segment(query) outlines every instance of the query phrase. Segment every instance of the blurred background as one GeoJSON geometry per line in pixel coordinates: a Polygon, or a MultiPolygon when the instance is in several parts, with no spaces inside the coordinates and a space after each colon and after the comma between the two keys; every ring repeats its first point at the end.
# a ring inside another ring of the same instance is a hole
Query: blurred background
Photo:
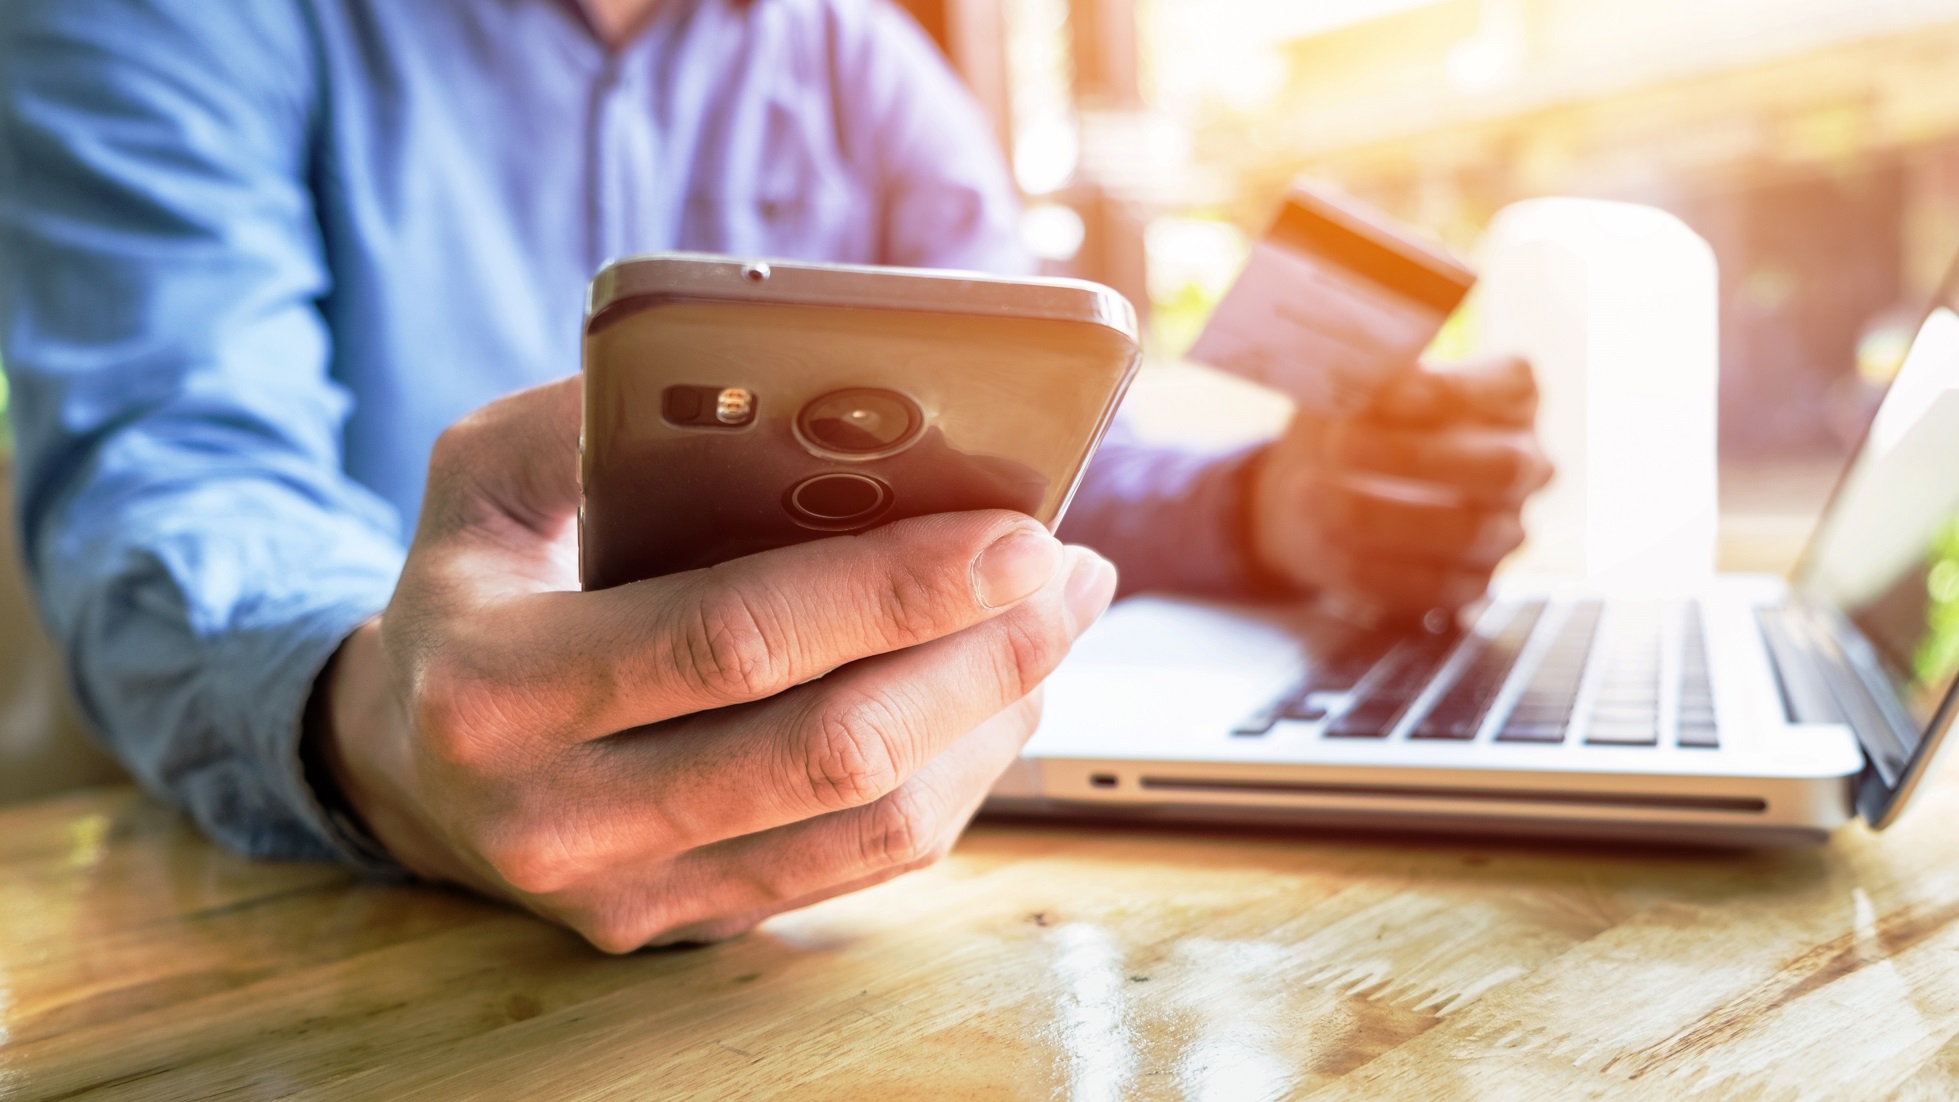
{"type": "MultiPolygon", "coordinates": [[[[1721,566],[1779,571],[1789,564],[1959,237],[1959,0],[900,0],[942,47],[984,106],[1028,202],[1022,236],[1053,272],[1103,280],[1128,294],[1148,317],[1152,364],[1131,403],[1146,432],[1162,438],[1224,443],[1276,432],[1287,412],[1282,400],[1178,361],[1290,181],[1303,173],[1381,207],[1468,253],[1496,210],[1529,196],[1574,195],[1649,203],[1676,214],[1713,244],[1721,269],[1721,566]]],[[[0,575],[0,800],[115,775],[82,740],[22,591],[10,537],[0,575]]]]}
{"type": "Polygon", "coordinates": [[[1154,434],[1220,440],[1272,431],[1285,412],[1269,398],[1175,365],[1293,178],[1304,174],[1379,206],[1468,253],[1497,209],[1530,196],[1572,195],[1648,203],[1676,214],[1711,243],[1720,263],[1722,566],[1779,570],[1800,543],[1959,239],[1959,0],[910,0],[992,113],[1029,205],[1024,238],[1054,270],[1112,283],[1149,312],[1154,363],[1134,403],[1154,434]]]}

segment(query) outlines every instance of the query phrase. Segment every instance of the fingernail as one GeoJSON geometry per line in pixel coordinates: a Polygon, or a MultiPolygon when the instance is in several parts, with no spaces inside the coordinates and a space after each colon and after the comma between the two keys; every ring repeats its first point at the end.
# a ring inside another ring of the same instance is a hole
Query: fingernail
{"type": "Polygon", "coordinates": [[[1079,547],[1070,551],[1075,560],[1063,595],[1077,634],[1085,630],[1106,610],[1115,593],[1117,573],[1113,564],[1091,551],[1079,547]]]}
{"type": "Polygon", "coordinates": [[[975,561],[972,568],[974,593],[984,607],[996,609],[1012,604],[1035,593],[1052,578],[1062,561],[1062,546],[1051,535],[1039,529],[1022,528],[1001,538],[985,549],[975,561]]]}

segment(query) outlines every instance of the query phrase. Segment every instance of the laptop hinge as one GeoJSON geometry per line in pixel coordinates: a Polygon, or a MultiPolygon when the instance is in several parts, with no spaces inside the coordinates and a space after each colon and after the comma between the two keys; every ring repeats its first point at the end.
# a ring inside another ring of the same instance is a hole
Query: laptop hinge
{"type": "Polygon", "coordinates": [[[1887,796],[1903,776],[1921,733],[1900,702],[1868,641],[1847,620],[1833,611],[1793,599],[1782,605],[1760,610],[1758,616],[1791,720],[1800,723],[1841,723],[1849,728],[1864,751],[1868,769],[1858,788],[1877,788],[1887,796]]]}

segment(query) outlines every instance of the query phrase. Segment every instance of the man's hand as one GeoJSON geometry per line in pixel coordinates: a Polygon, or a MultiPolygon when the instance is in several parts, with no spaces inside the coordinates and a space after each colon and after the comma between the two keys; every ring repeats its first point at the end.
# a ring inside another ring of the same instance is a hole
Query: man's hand
{"type": "Polygon", "coordinates": [[[326,676],[325,759],[353,805],[388,849],[415,872],[512,900],[575,929],[604,950],[735,935],[769,915],[883,880],[941,857],[1037,723],[1039,685],[1113,596],[1114,568],[1087,550],[1063,547],[1029,517],[1005,512],[945,514],[752,556],[716,567],[591,593],[577,592],[575,530],[579,382],[575,378],[503,399],[457,423],[435,446],[421,524],[389,608],[345,642],[326,676]]]}
{"type": "Polygon", "coordinates": [[[1532,431],[1538,393],[1528,364],[1505,358],[1411,371],[1391,384],[1367,413],[1349,420],[1329,421],[1302,411],[1253,473],[1253,549],[1264,567],[1283,579],[1380,613],[1417,616],[1431,609],[1455,610],[1483,595],[1497,562],[1522,543],[1521,507],[1528,495],[1548,482],[1552,470],[1532,431]]]}

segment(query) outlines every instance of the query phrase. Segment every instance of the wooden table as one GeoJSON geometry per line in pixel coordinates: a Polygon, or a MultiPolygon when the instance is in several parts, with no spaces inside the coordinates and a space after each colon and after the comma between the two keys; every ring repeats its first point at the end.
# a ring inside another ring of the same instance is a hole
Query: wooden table
{"type": "Polygon", "coordinates": [[[106,789],[0,812],[0,1097],[29,1099],[306,1098],[1037,1098],[1949,1098],[1959,1094],[1959,779],[1951,772],[1886,836],[1848,827],[1827,849],[1743,854],[1504,845],[1477,842],[982,824],[936,869],[770,922],[752,935],[714,947],[609,958],[524,915],[442,890],[364,885],[331,866],[250,864],[209,847],[178,817],[128,789],[106,789]]]}

